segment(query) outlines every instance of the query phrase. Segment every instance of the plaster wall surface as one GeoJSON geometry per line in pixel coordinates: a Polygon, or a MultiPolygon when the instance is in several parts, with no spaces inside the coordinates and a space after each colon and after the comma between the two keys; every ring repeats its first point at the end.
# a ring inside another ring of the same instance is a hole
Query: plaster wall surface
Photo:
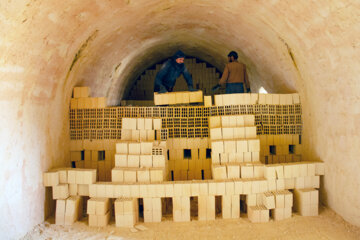
{"type": "Polygon", "coordinates": [[[92,96],[106,96],[110,105],[118,105],[126,88],[145,69],[155,63],[170,56],[179,48],[187,54],[204,60],[221,69],[225,66],[227,53],[231,50],[239,51],[240,60],[247,65],[252,91],[263,87],[269,92],[299,92],[303,103],[305,156],[310,160],[323,160],[326,164],[322,200],[350,223],[360,226],[360,183],[359,138],[360,117],[359,98],[360,82],[357,78],[360,74],[360,3],[355,0],[277,1],[192,1],[186,0],[93,1],[87,0],[66,2],[41,0],[32,2],[19,0],[0,2],[0,110],[1,121],[0,140],[0,184],[2,191],[0,199],[0,233],[7,238],[17,238],[23,235],[34,225],[44,220],[45,204],[45,191],[42,185],[42,172],[55,166],[64,166],[68,155],[68,106],[73,86],[86,85],[92,89],[92,96]]]}

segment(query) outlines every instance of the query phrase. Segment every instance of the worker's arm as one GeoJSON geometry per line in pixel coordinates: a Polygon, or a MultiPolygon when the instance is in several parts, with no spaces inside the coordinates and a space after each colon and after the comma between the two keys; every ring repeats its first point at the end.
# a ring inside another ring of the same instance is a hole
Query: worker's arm
{"type": "Polygon", "coordinates": [[[184,70],[183,73],[184,79],[185,79],[188,86],[189,91],[194,91],[195,89],[193,87],[193,82],[191,74],[189,73],[186,67],[187,66],[184,66],[184,70]]]}
{"type": "Polygon", "coordinates": [[[226,65],[221,78],[219,82],[220,85],[226,83],[228,79],[229,74],[228,65],[226,65]]]}
{"type": "Polygon", "coordinates": [[[217,90],[221,87],[221,84],[223,84],[227,82],[229,74],[228,65],[226,65],[221,78],[218,84],[212,87],[212,89],[211,89],[213,92],[217,90]]]}
{"type": "Polygon", "coordinates": [[[248,93],[250,92],[250,85],[248,79],[247,70],[246,72],[246,67],[244,67],[244,83],[246,84],[244,84],[246,88],[248,93]]]}
{"type": "Polygon", "coordinates": [[[157,92],[164,92],[164,89],[166,93],[166,89],[162,83],[163,78],[164,78],[167,73],[170,66],[170,64],[169,62],[165,62],[160,69],[155,78],[154,87],[154,91],[157,92]]]}

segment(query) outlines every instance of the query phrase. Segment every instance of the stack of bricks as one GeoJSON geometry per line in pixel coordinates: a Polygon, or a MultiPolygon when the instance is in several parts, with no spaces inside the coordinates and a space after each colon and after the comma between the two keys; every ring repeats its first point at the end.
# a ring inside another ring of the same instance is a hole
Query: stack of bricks
{"type": "Polygon", "coordinates": [[[169,152],[169,162],[168,166],[169,174],[168,179],[175,180],[192,180],[211,179],[211,150],[209,146],[208,138],[173,138],[167,140],[167,144],[169,152]]]}
{"type": "Polygon", "coordinates": [[[142,142],[132,142],[124,141],[116,144],[115,166],[112,170],[112,182],[134,183],[137,182],[145,183],[154,182],[161,182],[166,180],[167,170],[167,164],[165,152],[166,152],[166,142],[161,142],[157,147],[155,142],[150,141],[142,142]]]}
{"type": "Polygon", "coordinates": [[[56,224],[61,225],[70,225],[74,222],[81,217],[82,205],[82,200],[80,196],[89,196],[89,187],[96,182],[96,170],[80,169],[64,169],[55,169],[44,173],[43,178],[43,182],[44,186],[48,187],[52,187],[53,199],[56,200],[56,212],[55,214],[56,224]]]}
{"type": "Polygon", "coordinates": [[[133,227],[138,221],[138,203],[136,198],[126,198],[122,197],[117,199],[116,199],[114,203],[115,209],[115,222],[117,227],[133,227]]]}
{"type": "MultiPolygon", "coordinates": [[[[305,216],[314,216],[318,214],[318,189],[320,186],[320,176],[324,174],[324,164],[320,162],[302,162],[300,163],[290,163],[271,165],[266,165],[264,174],[269,183],[273,182],[285,189],[294,189],[294,210],[305,216]]],[[[283,214],[285,219],[290,214],[288,209],[282,210],[274,210],[281,220],[283,214]]]]}
{"type": "Polygon", "coordinates": [[[272,164],[265,165],[264,171],[264,175],[268,182],[270,186],[282,186],[278,189],[270,188],[269,191],[278,190],[289,189],[320,188],[320,176],[324,174],[324,164],[321,162],[303,162],[296,163],[272,164]]]}
{"type": "Polygon", "coordinates": [[[175,107],[171,108],[169,107],[166,117],[162,118],[162,128],[168,130],[168,138],[208,138],[209,134],[208,133],[208,117],[204,116],[204,108],[198,107],[199,108],[189,107],[175,107]]]}
{"type": "Polygon", "coordinates": [[[317,189],[309,188],[305,189],[295,189],[294,192],[294,210],[298,212],[301,216],[317,216],[318,214],[319,197],[319,193],[317,189]]]}
{"type": "Polygon", "coordinates": [[[93,98],[89,97],[90,93],[90,91],[89,87],[75,87],[73,91],[73,98],[71,98],[70,107],[72,109],[88,109],[101,108],[105,108],[106,106],[106,98],[104,97],[93,98]]]}
{"type": "Polygon", "coordinates": [[[285,135],[259,135],[261,144],[260,149],[261,147],[261,154],[260,156],[261,162],[268,164],[282,163],[301,162],[302,146],[300,143],[300,135],[296,134],[291,135],[290,133],[285,135]]]}
{"type": "Polygon", "coordinates": [[[111,215],[110,205],[110,201],[109,198],[90,198],[87,202],[87,213],[89,217],[89,226],[98,227],[103,227],[108,225],[111,215]]]}
{"type": "Polygon", "coordinates": [[[301,136],[302,120],[300,99],[299,94],[259,94],[259,105],[263,106],[264,110],[266,110],[258,119],[258,124],[260,123],[262,127],[261,131],[263,135],[261,149],[261,161],[265,163],[273,163],[296,162],[301,161],[301,136]]]}
{"type": "Polygon", "coordinates": [[[162,214],[162,203],[161,198],[157,197],[152,197],[148,198],[143,198],[143,204],[144,210],[143,212],[144,216],[144,222],[161,222],[162,214]]]}
{"type": "Polygon", "coordinates": [[[257,206],[252,206],[248,207],[248,216],[249,220],[253,223],[268,222],[269,220],[269,210],[264,206],[261,205],[257,206]]]}
{"type": "Polygon", "coordinates": [[[158,93],[154,92],[154,103],[156,106],[163,105],[172,105],[183,104],[198,103],[203,102],[203,92],[200,90],[199,90],[191,92],[189,91],[178,92],[158,93]]]}
{"type": "Polygon", "coordinates": [[[250,178],[259,178],[263,177],[263,165],[259,162],[260,148],[260,141],[257,137],[256,132],[256,128],[254,125],[254,115],[239,115],[237,116],[232,116],[210,117],[209,120],[210,133],[212,157],[212,171],[213,179],[223,179],[250,178]]]}
{"type": "Polygon", "coordinates": [[[281,190],[283,191],[279,191],[273,192],[275,200],[275,208],[271,210],[274,220],[281,220],[291,218],[292,213],[293,201],[293,195],[290,191],[286,190],[281,190]]]}
{"type": "Polygon", "coordinates": [[[215,106],[238,105],[244,105],[257,104],[258,102],[259,94],[255,93],[240,93],[238,94],[229,94],[215,95],[214,98],[215,106]]]}
{"type": "Polygon", "coordinates": [[[82,217],[82,200],[80,196],[72,196],[65,199],[58,199],[56,202],[55,223],[58,225],[71,225],[82,217]]]}
{"type": "Polygon", "coordinates": [[[201,195],[198,198],[198,220],[200,221],[204,221],[215,220],[215,196],[201,195]]]}
{"type": "MultiPolygon", "coordinates": [[[[191,73],[194,87],[201,89],[207,94],[213,94],[211,88],[218,83],[219,79],[219,72],[213,67],[208,67],[206,63],[202,62],[198,59],[192,58],[185,58],[185,64],[189,72],[191,73]]],[[[147,70],[139,77],[130,91],[129,99],[153,100],[152,91],[150,94],[148,90],[153,88],[155,78],[157,73],[160,69],[162,65],[157,63],[156,69],[147,70]]],[[[174,87],[174,91],[186,91],[188,88],[187,84],[182,75],[177,80],[174,87]]],[[[224,88],[222,88],[217,92],[224,93],[224,88]]]]}
{"type": "Polygon", "coordinates": [[[263,193],[262,196],[262,204],[267,208],[265,209],[271,210],[271,215],[275,221],[291,218],[292,213],[293,199],[293,195],[290,191],[286,190],[282,190],[280,191],[276,191],[263,193]]]}
{"type": "MultiPolygon", "coordinates": [[[[198,197],[198,220],[215,220],[215,196],[222,196],[222,218],[240,218],[240,200],[245,197],[250,220],[255,222],[260,221],[267,221],[266,214],[270,209],[275,220],[279,220],[291,217],[292,195],[287,189],[295,189],[295,208],[301,215],[314,215],[318,203],[317,190],[313,189],[299,188],[285,184],[289,169],[285,168],[289,165],[291,170],[296,169],[306,170],[311,172],[315,164],[315,177],[323,173],[324,163],[310,163],[303,162],[288,164],[264,165],[264,178],[251,178],[219,180],[186,181],[147,183],[132,183],[98,182],[90,184],[88,196],[92,199],[88,203],[88,213],[94,216],[89,216],[89,226],[103,226],[107,224],[111,207],[107,207],[109,203],[109,199],[120,198],[134,206],[127,212],[121,212],[121,206],[119,211],[115,210],[122,220],[116,224],[129,226],[135,222],[137,209],[136,200],[141,197],[144,201],[144,216],[147,222],[156,222],[161,221],[161,198],[172,198],[173,204],[173,221],[190,221],[190,197],[198,197]],[[101,205],[100,210],[96,209],[97,204],[101,205]]],[[[44,185],[54,188],[54,197],[57,201],[56,220],[58,224],[70,224],[77,219],[78,198],[82,203],[78,194],[69,198],[69,177],[73,179],[74,173],[83,172],[76,169],[60,169],[44,173],[44,185]]],[[[70,181],[76,184],[85,184],[93,181],[93,176],[90,181],[76,180],[76,173],[74,181],[70,181]]],[[[296,178],[291,177],[294,182],[296,178]]]]}
{"type": "Polygon", "coordinates": [[[93,169],[97,169],[98,175],[100,181],[110,181],[111,177],[110,173],[112,168],[114,167],[114,157],[115,149],[109,148],[106,150],[104,149],[100,151],[98,150],[93,150],[71,151],[70,156],[72,167],[82,169],[80,168],[93,169]]]}
{"type": "Polygon", "coordinates": [[[160,135],[161,125],[161,119],[143,118],[123,118],[122,121],[121,140],[130,141],[154,141],[155,139],[159,140],[160,138],[159,133],[160,135]]]}

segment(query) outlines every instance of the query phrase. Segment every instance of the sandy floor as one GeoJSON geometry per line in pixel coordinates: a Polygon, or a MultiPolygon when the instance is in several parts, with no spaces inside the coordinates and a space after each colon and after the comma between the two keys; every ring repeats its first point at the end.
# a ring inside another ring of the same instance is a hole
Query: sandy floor
{"type": "Polygon", "coordinates": [[[142,231],[132,232],[126,228],[116,228],[114,222],[105,228],[97,228],[87,227],[86,218],[72,226],[64,227],[51,224],[55,220],[51,219],[37,226],[22,239],[126,239],[241,239],[326,239],[360,239],[360,228],[348,224],[331,210],[321,207],[319,216],[315,217],[303,217],[296,214],[290,219],[276,222],[272,220],[268,223],[252,224],[245,216],[239,219],[229,220],[218,219],[214,221],[205,222],[193,221],[189,223],[175,223],[169,220],[159,223],[143,223],[138,224],[147,228],[142,231]]]}

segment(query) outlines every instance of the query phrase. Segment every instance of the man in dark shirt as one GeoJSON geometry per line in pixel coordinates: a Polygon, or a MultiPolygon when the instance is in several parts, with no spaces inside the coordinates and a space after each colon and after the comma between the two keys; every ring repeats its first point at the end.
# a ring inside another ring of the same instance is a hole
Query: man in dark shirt
{"type": "Polygon", "coordinates": [[[154,92],[162,93],[171,92],[173,91],[173,87],[175,86],[176,80],[182,73],[188,85],[189,91],[197,91],[193,87],[193,83],[192,78],[190,74],[184,64],[185,54],[181,51],[177,51],[172,58],[171,58],[164,63],[159,71],[156,76],[154,84],[154,92]]]}

